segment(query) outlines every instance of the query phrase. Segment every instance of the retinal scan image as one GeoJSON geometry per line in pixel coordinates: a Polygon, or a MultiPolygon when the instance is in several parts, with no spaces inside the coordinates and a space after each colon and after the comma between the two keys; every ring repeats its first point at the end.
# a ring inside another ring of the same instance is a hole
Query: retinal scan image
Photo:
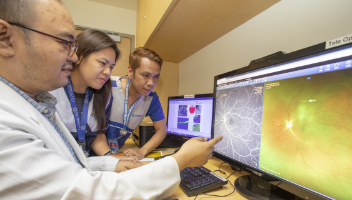
{"type": "Polygon", "coordinates": [[[179,116],[187,116],[187,105],[179,105],[178,117],[179,116]]]}
{"type": "Polygon", "coordinates": [[[264,98],[263,123],[259,168],[263,170],[279,176],[283,178],[305,186],[318,192],[330,196],[339,196],[335,199],[352,199],[352,194],[351,190],[352,182],[352,175],[351,171],[352,163],[352,125],[350,122],[352,118],[352,69],[349,70],[337,71],[277,81],[280,84],[272,84],[273,82],[265,83],[264,98]],[[326,166],[324,163],[330,163],[326,166]]]}

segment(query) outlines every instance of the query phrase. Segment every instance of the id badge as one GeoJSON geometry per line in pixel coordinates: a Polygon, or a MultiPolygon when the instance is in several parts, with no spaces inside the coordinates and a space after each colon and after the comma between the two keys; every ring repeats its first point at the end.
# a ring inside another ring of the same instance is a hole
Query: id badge
{"type": "Polygon", "coordinates": [[[81,149],[86,157],[88,158],[89,157],[89,153],[90,152],[86,151],[86,140],[82,141],[78,141],[78,144],[81,149]]]}
{"type": "Polygon", "coordinates": [[[109,138],[107,139],[110,149],[116,153],[116,151],[117,153],[119,149],[118,140],[117,138],[109,138]]]}

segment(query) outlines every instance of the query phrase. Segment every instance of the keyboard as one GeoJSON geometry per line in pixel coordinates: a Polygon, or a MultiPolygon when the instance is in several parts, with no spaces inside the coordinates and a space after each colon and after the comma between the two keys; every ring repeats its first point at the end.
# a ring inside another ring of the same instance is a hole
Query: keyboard
{"type": "Polygon", "coordinates": [[[187,196],[193,196],[210,191],[211,190],[221,187],[227,184],[228,180],[202,166],[200,167],[192,167],[186,168],[180,172],[181,180],[180,186],[182,190],[186,193],[187,196]]]}

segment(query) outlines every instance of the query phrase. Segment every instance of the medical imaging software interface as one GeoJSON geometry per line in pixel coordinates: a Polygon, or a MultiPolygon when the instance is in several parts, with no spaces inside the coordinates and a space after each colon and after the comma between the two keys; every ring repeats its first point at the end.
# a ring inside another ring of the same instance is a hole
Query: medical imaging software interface
{"type": "Polygon", "coordinates": [[[210,140],[211,136],[212,110],[213,106],[213,97],[204,97],[200,98],[170,99],[169,102],[168,125],[167,133],[178,135],[190,137],[204,137],[210,140]]]}
{"type": "Polygon", "coordinates": [[[352,199],[352,69],[351,65],[352,59],[340,59],[352,55],[352,48],[346,49],[302,60],[217,80],[214,125],[214,137],[221,135],[225,138],[215,146],[215,151],[221,154],[310,190],[318,193],[324,196],[336,199],[352,199]],[[318,64],[324,62],[322,66],[318,64]]]}

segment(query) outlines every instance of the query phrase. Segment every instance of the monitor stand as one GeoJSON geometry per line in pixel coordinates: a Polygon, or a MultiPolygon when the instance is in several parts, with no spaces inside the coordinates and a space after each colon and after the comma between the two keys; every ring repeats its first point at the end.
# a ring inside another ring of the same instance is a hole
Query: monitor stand
{"type": "Polygon", "coordinates": [[[265,200],[295,200],[300,199],[300,198],[293,194],[274,185],[269,183],[269,182],[263,180],[256,176],[252,175],[248,175],[246,176],[242,176],[236,179],[235,181],[235,185],[237,192],[241,194],[244,197],[248,199],[265,200]]]}

